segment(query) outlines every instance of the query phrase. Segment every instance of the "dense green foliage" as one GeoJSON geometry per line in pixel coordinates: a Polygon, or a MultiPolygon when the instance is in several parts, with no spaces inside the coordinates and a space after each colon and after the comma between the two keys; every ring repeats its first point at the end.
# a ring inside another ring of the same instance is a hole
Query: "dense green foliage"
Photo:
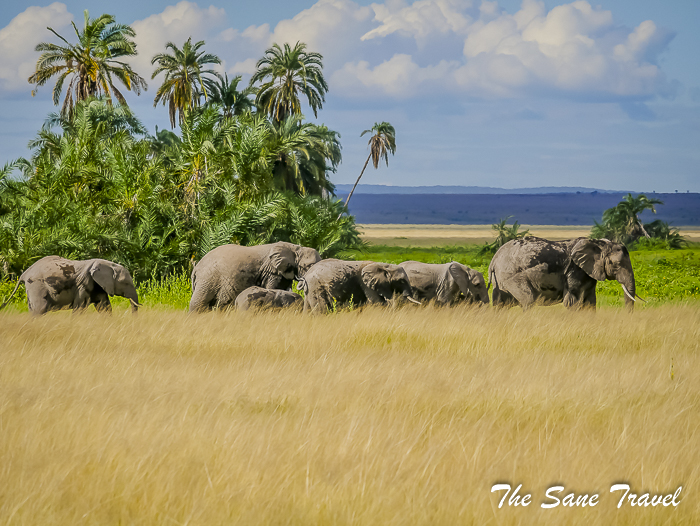
{"type": "Polygon", "coordinates": [[[672,227],[666,222],[658,220],[645,224],[638,217],[643,211],[649,210],[656,214],[655,205],[664,205],[660,199],[650,198],[643,194],[634,195],[628,193],[623,200],[615,206],[604,211],[601,223],[596,222],[591,232],[591,238],[604,238],[631,246],[638,242],[641,248],[651,249],[656,248],[677,249],[687,245],[677,228],[672,227]]]}
{"type": "Polygon", "coordinates": [[[91,99],[78,103],[71,118],[52,114],[32,144],[32,157],[7,166],[0,175],[0,273],[17,275],[42,256],[55,254],[74,259],[100,257],[125,264],[137,280],[186,271],[209,250],[225,243],[254,244],[283,240],[315,247],[326,257],[360,243],[352,217],[345,215],[336,220],[344,209],[341,202],[317,196],[278,192],[274,171],[281,156],[298,160],[299,165],[287,169],[304,175],[299,178],[301,188],[314,188],[317,194],[327,186],[325,169],[338,159],[329,155],[323,134],[331,133],[324,127],[305,128],[304,134],[281,137],[269,119],[249,113],[222,119],[220,109],[212,105],[186,113],[179,136],[163,133],[150,138],[136,117],[125,106],[111,106],[103,100],[91,99]],[[13,167],[24,171],[19,179],[10,175],[13,167]],[[315,171],[307,168],[312,161],[319,163],[315,171]]]}

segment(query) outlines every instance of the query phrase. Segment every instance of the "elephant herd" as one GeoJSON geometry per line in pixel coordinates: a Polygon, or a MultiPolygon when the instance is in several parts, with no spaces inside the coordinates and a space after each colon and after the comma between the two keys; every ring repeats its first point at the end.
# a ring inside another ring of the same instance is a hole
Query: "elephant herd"
{"type": "MultiPolygon", "coordinates": [[[[596,282],[616,279],[622,286],[627,306],[631,307],[638,297],[629,253],[623,245],[609,241],[584,238],[556,241],[529,237],[509,241],[496,252],[488,268],[488,287],[482,274],[460,263],[428,264],[409,260],[398,265],[368,261],[346,261],[335,259],[322,259],[315,249],[284,242],[255,246],[223,245],[207,253],[195,266],[191,274],[192,295],[189,307],[190,312],[201,312],[217,308],[235,307],[241,310],[298,306],[303,302],[303,311],[323,313],[342,305],[389,304],[396,295],[410,302],[419,304],[433,301],[436,305],[450,306],[460,303],[489,305],[488,289],[493,285],[492,302],[494,306],[549,304],[562,303],[569,308],[596,307],[596,282]],[[290,291],[294,279],[304,296],[290,291]]],[[[109,295],[129,298],[133,313],[139,308],[138,294],[126,267],[101,259],[74,261],[55,256],[47,256],[36,262],[22,274],[10,297],[0,308],[7,304],[23,281],[26,286],[29,310],[36,315],[65,308],[81,310],[92,304],[99,311],[111,311],[109,295]]]]}

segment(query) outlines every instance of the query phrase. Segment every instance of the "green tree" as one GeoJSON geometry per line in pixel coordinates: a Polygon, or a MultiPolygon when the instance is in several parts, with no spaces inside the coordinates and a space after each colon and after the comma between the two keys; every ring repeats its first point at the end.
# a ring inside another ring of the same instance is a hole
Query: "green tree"
{"type": "Polygon", "coordinates": [[[273,169],[273,177],[275,189],[283,191],[291,191],[298,194],[322,195],[323,191],[332,192],[334,188],[327,176],[328,171],[334,172],[342,158],[338,133],[329,129],[325,126],[303,122],[303,116],[290,115],[278,123],[273,123],[270,141],[270,150],[276,153],[273,169]]]}
{"type": "Polygon", "coordinates": [[[355,183],[345,202],[346,208],[371,158],[374,168],[377,169],[381,159],[385,160],[388,167],[388,153],[394,155],[396,150],[395,133],[394,127],[389,122],[382,122],[380,123],[375,123],[371,129],[365,130],[361,133],[361,137],[369,133],[373,133],[368,143],[370,151],[362,170],[355,183]]]}
{"type": "Polygon", "coordinates": [[[250,97],[256,93],[255,87],[249,86],[239,91],[238,88],[242,78],[240,74],[229,81],[227,74],[223,76],[216,74],[216,80],[209,79],[205,79],[205,84],[209,90],[208,103],[220,105],[222,112],[221,114],[223,118],[229,118],[238,115],[255,108],[255,103],[250,97]]]}
{"type": "Polygon", "coordinates": [[[257,92],[256,103],[261,110],[270,116],[273,121],[280,122],[290,115],[298,115],[302,113],[300,95],[305,96],[315,116],[325,100],[325,95],[329,89],[322,72],[322,54],[306,51],[306,44],[297,42],[293,49],[286,42],[283,48],[276,44],[266,50],[265,56],[258,61],[256,65],[257,70],[251,78],[251,85],[258,82],[262,83],[257,92]]]}
{"type": "Polygon", "coordinates": [[[512,216],[501,219],[497,224],[492,224],[492,228],[496,233],[496,238],[492,243],[488,243],[482,246],[479,252],[480,255],[489,254],[494,254],[502,246],[509,241],[525,237],[529,235],[529,229],[524,231],[519,231],[521,224],[515,220],[512,226],[508,226],[507,223],[512,216]]]}
{"type": "Polygon", "coordinates": [[[220,64],[221,60],[215,55],[206,53],[201,49],[205,42],[201,40],[193,45],[190,37],[180,49],[172,42],[166,43],[166,50],[170,49],[173,53],[162,53],[155,55],[150,63],[157,66],[152,75],[152,80],[161,73],[165,73],[165,77],[157,92],[154,102],[154,108],[160,101],[164,105],[168,104],[171,127],[176,128],[176,114],[180,123],[183,119],[185,112],[190,111],[200,105],[200,94],[208,98],[206,76],[215,76],[215,71],[208,69],[204,69],[207,64],[220,64]]]}
{"type": "Polygon", "coordinates": [[[126,105],[126,100],[114,83],[114,79],[118,79],[128,90],[140,95],[141,89],[146,90],[148,85],[123,59],[137,55],[136,44],[130,39],[136,35],[130,26],[116,23],[112,15],[104,14],[94,19],[89,18],[89,12],[84,10],[84,27],[80,31],[73,22],[73,27],[78,40],[77,44],[72,44],[50,27],[47,28],[62,41],[65,45],[42,42],[35,47],[36,51],[42,52],[37,62],[35,71],[28,79],[28,83],[37,84],[32,94],[54,77],[58,77],[53,90],[53,103],[58,106],[66,79],[70,78],[61,111],[62,115],[69,115],[77,102],[93,97],[104,95],[111,104],[113,95],[120,104],[126,105]]]}
{"type": "Polygon", "coordinates": [[[649,210],[656,214],[655,205],[664,203],[658,198],[649,198],[644,194],[633,195],[629,192],[619,204],[603,212],[602,223],[595,222],[591,235],[595,238],[607,238],[620,243],[625,243],[634,241],[641,237],[651,238],[638,216],[644,211],[649,210]]]}

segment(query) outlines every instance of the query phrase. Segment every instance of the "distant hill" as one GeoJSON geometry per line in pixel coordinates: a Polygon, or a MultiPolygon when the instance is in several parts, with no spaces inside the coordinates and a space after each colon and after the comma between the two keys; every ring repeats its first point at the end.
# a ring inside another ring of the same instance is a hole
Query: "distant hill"
{"type": "MultiPolygon", "coordinates": [[[[477,194],[539,194],[584,193],[594,192],[612,194],[626,193],[626,191],[613,191],[582,187],[541,187],[509,189],[490,187],[468,186],[396,186],[365,184],[359,184],[355,191],[355,194],[477,194]]],[[[352,188],[353,184],[336,184],[336,194],[347,196],[352,188]]]]}
{"type": "MultiPolygon", "coordinates": [[[[592,226],[595,220],[601,222],[603,210],[615,206],[627,193],[583,192],[579,193],[515,194],[396,194],[359,193],[355,192],[349,206],[358,223],[373,224],[492,224],[508,216],[524,224],[551,225],[577,225],[592,226]]],[[[640,217],[646,222],[661,219],[677,226],[700,226],[700,193],[676,193],[670,194],[652,194],[666,204],[656,206],[657,216],[647,211],[640,217]]]]}

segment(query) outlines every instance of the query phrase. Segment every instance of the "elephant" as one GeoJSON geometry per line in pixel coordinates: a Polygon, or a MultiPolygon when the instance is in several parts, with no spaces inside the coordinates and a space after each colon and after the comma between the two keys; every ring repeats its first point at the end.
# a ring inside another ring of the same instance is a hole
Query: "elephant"
{"type": "Polygon", "coordinates": [[[509,241],[499,248],[488,267],[489,282],[493,285],[492,301],[494,306],[520,304],[525,310],[537,302],[547,304],[563,303],[568,308],[596,307],[596,285],[598,281],[616,280],[622,285],[626,306],[633,309],[636,295],[635,279],[629,253],[624,245],[604,239],[577,238],[563,241],[551,241],[535,237],[527,237],[509,241]]]}
{"type": "Polygon", "coordinates": [[[240,293],[252,286],[259,286],[266,289],[276,289],[287,290],[291,288],[292,282],[295,278],[300,279],[312,265],[321,260],[320,254],[315,249],[284,242],[253,246],[242,246],[234,244],[222,245],[207,253],[195,266],[191,275],[192,295],[189,307],[189,312],[201,312],[217,307],[221,308],[232,306],[240,293]]]}
{"type": "Polygon", "coordinates": [[[301,306],[303,299],[299,294],[290,291],[269,289],[254,286],[246,289],[238,295],[235,301],[235,306],[238,310],[245,311],[252,309],[285,308],[292,307],[296,305],[301,306]]]}
{"type": "Polygon", "coordinates": [[[111,312],[110,296],[121,296],[130,300],[132,313],[136,313],[139,306],[138,295],[130,274],[126,268],[116,263],[102,259],[79,260],[75,261],[56,256],[46,256],[33,264],[21,275],[15,288],[6,302],[1,305],[0,309],[6,306],[19,287],[20,283],[25,282],[29,311],[36,315],[41,315],[51,311],[72,308],[74,312],[82,310],[93,304],[98,312],[111,312]]]}
{"type": "Polygon", "coordinates": [[[398,265],[405,270],[414,293],[414,298],[424,301],[434,300],[437,305],[451,306],[461,301],[482,305],[489,305],[488,291],[484,277],[481,273],[457,262],[453,262],[442,264],[430,264],[413,261],[405,261],[398,265]]]}
{"type": "Polygon", "coordinates": [[[358,306],[367,303],[386,305],[397,292],[410,301],[420,303],[413,298],[413,292],[407,275],[404,269],[397,265],[367,261],[346,261],[335,259],[326,259],[312,266],[301,282],[305,294],[304,305],[304,312],[326,312],[336,305],[341,306],[350,302],[358,306]]]}

